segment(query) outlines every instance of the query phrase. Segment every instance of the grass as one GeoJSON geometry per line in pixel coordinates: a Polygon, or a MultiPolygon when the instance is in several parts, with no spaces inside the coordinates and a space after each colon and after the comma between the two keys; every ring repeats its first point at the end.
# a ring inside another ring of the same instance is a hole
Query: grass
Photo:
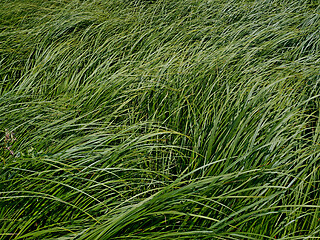
{"type": "Polygon", "coordinates": [[[319,119],[320,95],[320,14],[319,1],[239,0],[182,1],[72,0],[41,1],[37,0],[1,0],[0,16],[0,239],[250,239],[317,239],[320,235],[320,199],[319,191],[320,123],[319,119]]]}

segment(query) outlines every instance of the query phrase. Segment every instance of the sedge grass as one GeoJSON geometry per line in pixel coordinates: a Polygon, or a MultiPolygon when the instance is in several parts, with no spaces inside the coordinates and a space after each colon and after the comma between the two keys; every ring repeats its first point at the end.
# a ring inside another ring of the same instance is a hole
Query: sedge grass
{"type": "Polygon", "coordinates": [[[320,144],[319,98],[320,94],[320,34],[319,1],[309,1],[247,0],[241,1],[199,0],[175,1],[138,1],[114,0],[60,1],[1,1],[0,18],[0,206],[0,239],[314,239],[320,236],[319,168],[320,144]],[[15,134],[15,140],[8,142],[7,131],[15,134]]]}

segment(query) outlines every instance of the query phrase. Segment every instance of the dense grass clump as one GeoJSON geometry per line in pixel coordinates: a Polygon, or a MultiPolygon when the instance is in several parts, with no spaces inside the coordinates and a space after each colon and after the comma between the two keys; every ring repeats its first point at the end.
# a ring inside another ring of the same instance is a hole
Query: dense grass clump
{"type": "Polygon", "coordinates": [[[163,0],[71,0],[5,0],[0,3],[0,239],[270,239],[313,239],[320,236],[320,158],[320,1],[246,0],[179,0],[175,1],[163,0]]]}

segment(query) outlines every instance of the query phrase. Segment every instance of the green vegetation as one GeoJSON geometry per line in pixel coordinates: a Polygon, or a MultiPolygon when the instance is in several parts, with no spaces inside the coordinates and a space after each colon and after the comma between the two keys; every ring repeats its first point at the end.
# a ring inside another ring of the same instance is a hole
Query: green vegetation
{"type": "Polygon", "coordinates": [[[320,2],[316,0],[153,0],[0,0],[0,239],[100,239],[314,239],[320,237],[320,123],[319,119],[320,95],[320,2]]]}

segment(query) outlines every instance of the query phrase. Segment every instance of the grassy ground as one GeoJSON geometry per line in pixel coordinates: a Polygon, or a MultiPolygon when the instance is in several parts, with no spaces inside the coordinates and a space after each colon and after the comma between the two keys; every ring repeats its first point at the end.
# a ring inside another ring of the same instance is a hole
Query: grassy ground
{"type": "Polygon", "coordinates": [[[245,0],[179,0],[175,1],[119,0],[0,0],[0,239],[260,239],[312,239],[320,237],[320,195],[319,191],[320,143],[320,9],[318,0],[245,0]]]}

